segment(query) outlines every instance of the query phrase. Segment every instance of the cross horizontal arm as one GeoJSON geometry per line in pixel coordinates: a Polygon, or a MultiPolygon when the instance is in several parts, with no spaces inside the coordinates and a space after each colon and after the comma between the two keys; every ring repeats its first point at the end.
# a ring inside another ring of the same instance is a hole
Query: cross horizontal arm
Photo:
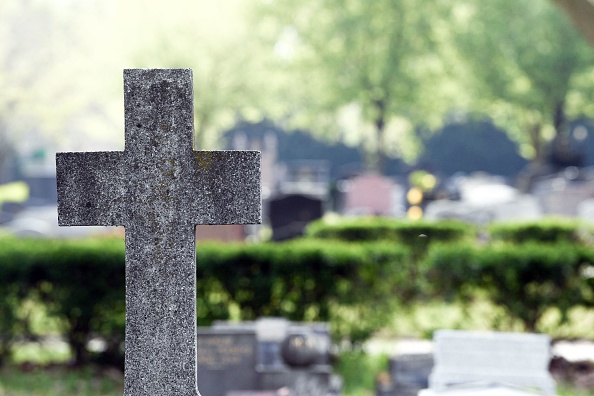
{"type": "Polygon", "coordinates": [[[192,218],[194,224],[261,224],[261,159],[260,151],[196,151],[192,160],[192,174],[188,179],[192,184],[192,188],[187,190],[191,195],[186,198],[190,212],[194,214],[192,218]]]}
{"type": "Polygon", "coordinates": [[[76,153],[68,152],[56,154],[57,191],[58,195],[58,222],[60,226],[106,226],[123,225],[123,209],[125,191],[123,187],[123,178],[120,164],[124,152],[96,152],[76,153]]]}

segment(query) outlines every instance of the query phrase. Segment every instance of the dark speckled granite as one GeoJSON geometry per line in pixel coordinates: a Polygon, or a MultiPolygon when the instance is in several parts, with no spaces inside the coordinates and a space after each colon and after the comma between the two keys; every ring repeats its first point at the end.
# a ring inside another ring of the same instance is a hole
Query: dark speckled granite
{"type": "Polygon", "coordinates": [[[253,151],[193,151],[193,113],[192,72],[188,69],[133,69],[124,71],[125,105],[125,151],[118,152],[57,153],[58,221],[63,226],[106,225],[123,225],[126,231],[126,339],[125,396],[197,395],[196,381],[195,224],[248,224],[261,222],[260,173],[260,153],[253,151]]]}

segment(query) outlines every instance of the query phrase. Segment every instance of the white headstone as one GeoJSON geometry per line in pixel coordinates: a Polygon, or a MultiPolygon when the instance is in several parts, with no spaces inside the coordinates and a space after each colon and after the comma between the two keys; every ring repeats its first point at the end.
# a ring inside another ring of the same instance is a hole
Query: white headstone
{"type": "Polygon", "coordinates": [[[536,388],[545,395],[551,396],[555,395],[555,382],[548,370],[551,354],[550,338],[546,335],[525,333],[475,332],[451,330],[438,330],[434,336],[435,347],[434,352],[435,366],[429,378],[429,390],[424,390],[419,393],[420,396],[438,395],[444,392],[448,395],[459,394],[453,393],[456,388],[462,394],[473,389],[475,394],[483,394],[480,389],[487,391],[495,387],[505,388],[518,392],[525,390],[523,394],[536,388]]]}

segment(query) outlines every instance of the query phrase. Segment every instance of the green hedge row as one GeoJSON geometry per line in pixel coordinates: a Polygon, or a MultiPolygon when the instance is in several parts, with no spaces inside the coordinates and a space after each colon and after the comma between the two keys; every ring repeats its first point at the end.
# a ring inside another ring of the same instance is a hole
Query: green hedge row
{"type": "Polygon", "coordinates": [[[209,280],[198,286],[198,319],[200,324],[207,324],[214,319],[224,319],[230,316],[229,307],[238,307],[242,319],[255,319],[260,316],[280,316],[293,320],[319,320],[332,322],[334,336],[357,341],[366,338],[378,328],[376,320],[386,320],[393,312],[393,301],[409,301],[419,292],[418,285],[409,280],[415,278],[416,267],[411,259],[410,250],[404,246],[382,242],[355,244],[336,241],[301,240],[276,244],[269,243],[254,245],[219,245],[213,244],[198,246],[198,278],[209,280]],[[374,307],[374,317],[363,321],[358,317],[344,316],[345,309],[350,313],[361,306],[374,307]]]}
{"type": "Polygon", "coordinates": [[[552,308],[558,309],[562,319],[566,321],[569,310],[577,306],[592,306],[592,285],[590,279],[585,275],[594,264],[594,249],[565,243],[558,244],[532,243],[519,244],[476,246],[465,244],[441,245],[432,246],[422,264],[436,296],[466,300],[473,297],[478,289],[486,294],[491,302],[503,308],[511,318],[521,323],[526,330],[535,331],[539,321],[545,312],[552,308]]]}
{"type": "Polygon", "coordinates": [[[570,309],[578,305],[594,307],[594,229],[591,224],[565,218],[547,218],[537,221],[493,223],[481,231],[465,223],[448,221],[436,222],[409,222],[400,220],[372,218],[360,218],[333,222],[319,221],[309,226],[308,233],[309,237],[337,239],[348,241],[364,241],[376,239],[386,239],[405,244],[411,249],[411,255],[421,276],[413,281],[430,287],[424,288],[425,296],[448,299],[455,298],[468,302],[479,290],[487,295],[491,302],[503,308],[510,318],[520,322],[527,331],[534,331],[544,312],[551,308],[558,308],[562,320],[566,320],[570,309]]]}
{"type": "Polygon", "coordinates": [[[44,305],[49,314],[63,321],[65,328],[65,334],[79,364],[86,360],[86,345],[91,333],[102,334],[109,340],[115,337],[114,344],[118,344],[122,337],[117,336],[125,322],[125,301],[124,246],[123,241],[110,239],[98,240],[57,241],[43,240],[23,240],[3,237],[0,241],[0,289],[5,297],[0,302],[4,320],[0,320],[1,332],[0,344],[5,356],[9,353],[12,342],[17,334],[29,333],[27,320],[21,309],[23,302],[31,299],[44,305]]]}
{"type": "MultiPolygon", "coordinates": [[[[445,299],[469,299],[479,290],[494,303],[502,307],[528,330],[534,330],[545,310],[556,307],[563,317],[574,306],[594,306],[594,251],[579,224],[570,227],[545,224],[535,232],[533,223],[499,225],[491,227],[488,240],[476,238],[477,229],[462,223],[406,223],[383,220],[366,220],[337,225],[313,224],[303,240],[275,244],[233,245],[205,244],[197,247],[197,315],[199,324],[206,325],[217,319],[239,318],[247,320],[263,316],[282,316],[292,320],[330,320],[335,337],[356,341],[364,339],[387,323],[399,305],[432,298],[445,299]]],[[[78,363],[83,363],[90,357],[85,345],[92,336],[101,335],[108,343],[108,354],[118,355],[123,336],[125,315],[124,290],[124,242],[113,239],[67,241],[0,239],[0,346],[0,359],[10,354],[11,344],[17,335],[30,333],[24,304],[33,301],[46,307],[49,314],[59,319],[78,363]]]]}
{"type": "Polygon", "coordinates": [[[580,222],[576,220],[565,218],[545,218],[545,220],[525,222],[516,222],[494,223],[490,225],[488,230],[491,238],[495,241],[500,241],[512,243],[543,242],[544,243],[565,243],[588,244],[592,242],[593,232],[592,225],[580,222]]]}
{"type": "MultiPolygon", "coordinates": [[[[415,293],[405,269],[412,269],[407,248],[383,243],[361,244],[321,241],[297,241],[279,244],[239,245],[199,245],[197,251],[197,312],[199,324],[206,325],[217,319],[228,319],[236,309],[242,319],[254,319],[260,316],[281,316],[296,320],[322,320],[334,321],[341,336],[359,339],[366,337],[376,328],[373,321],[363,322],[358,318],[341,318],[339,313],[347,307],[363,304],[374,307],[377,315],[391,313],[388,308],[393,298],[404,301],[415,293]]],[[[13,337],[26,331],[27,325],[23,317],[19,317],[19,308],[28,298],[45,304],[49,313],[64,323],[65,333],[79,363],[83,363],[89,358],[85,346],[92,335],[100,335],[108,341],[109,353],[115,353],[122,340],[125,317],[124,294],[124,243],[120,240],[55,241],[6,239],[0,241],[0,287],[5,297],[0,304],[0,312],[4,312],[2,323],[0,343],[4,349],[4,355],[8,354],[13,337]]]]}
{"type": "Polygon", "coordinates": [[[432,242],[449,242],[463,240],[475,236],[477,231],[474,226],[464,222],[454,221],[429,222],[425,221],[407,221],[376,217],[369,217],[365,218],[356,218],[333,222],[329,222],[325,220],[319,220],[310,224],[307,228],[306,235],[311,238],[328,239],[337,239],[347,241],[371,241],[386,240],[407,245],[418,245],[425,238],[432,242]]]}

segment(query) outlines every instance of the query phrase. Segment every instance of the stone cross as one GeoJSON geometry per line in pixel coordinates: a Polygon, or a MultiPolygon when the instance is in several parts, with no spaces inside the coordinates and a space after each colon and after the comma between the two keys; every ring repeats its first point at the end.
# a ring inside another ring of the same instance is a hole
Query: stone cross
{"type": "Polygon", "coordinates": [[[199,395],[196,383],[196,273],[195,225],[200,224],[248,224],[261,222],[260,173],[260,153],[253,151],[194,151],[192,74],[190,69],[132,69],[124,71],[125,151],[118,152],[60,153],[56,155],[59,224],[69,226],[101,225],[106,226],[120,225],[125,227],[126,265],[126,323],[125,346],[125,396],[199,395]]]}

